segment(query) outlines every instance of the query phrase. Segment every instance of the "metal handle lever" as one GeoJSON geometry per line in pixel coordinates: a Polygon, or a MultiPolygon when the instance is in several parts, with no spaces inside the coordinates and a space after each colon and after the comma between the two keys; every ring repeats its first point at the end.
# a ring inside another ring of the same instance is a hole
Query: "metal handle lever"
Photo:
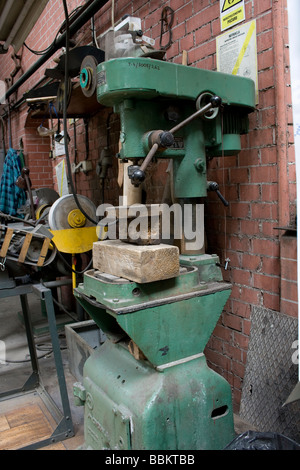
{"type": "Polygon", "coordinates": [[[207,190],[210,191],[215,191],[217,195],[220,199],[224,205],[224,206],[228,207],[229,205],[229,203],[224,197],[219,190],[219,186],[217,182],[209,181],[207,183],[207,190]]]}
{"type": "Polygon", "coordinates": [[[222,103],[221,97],[216,96],[212,96],[210,100],[207,104],[187,118],[180,123],[175,126],[169,131],[163,131],[159,132],[155,131],[152,133],[156,133],[156,139],[140,167],[136,165],[128,167],[128,175],[131,181],[134,186],[138,186],[144,181],[145,177],[145,171],[148,165],[160,147],[166,148],[172,146],[174,141],[173,134],[192,121],[198,117],[203,115],[213,108],[220,107],[222,103]]]}

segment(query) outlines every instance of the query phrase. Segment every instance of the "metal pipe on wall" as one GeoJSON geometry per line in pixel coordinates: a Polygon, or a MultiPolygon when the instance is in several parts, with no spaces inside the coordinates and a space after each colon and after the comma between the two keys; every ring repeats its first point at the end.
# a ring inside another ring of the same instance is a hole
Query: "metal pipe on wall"
{"type": "Polygon", "coordinates": [[[284,21],[285,11],[284,2],[276,0],[273,1],[273,21],[274,41],[273,45],[274,49],[274,68],[275,90],[276,120],[276,130],[278,174],[278,200],[279,222],[279,227],[285,227],[290,225],[289,214],[289,187],[287,171],[287,156],[288,146],[287,119],[286,96],[285,73],[284,47],[285,29],[285,19],[284,21]]]}
{"type": "MultiPolygon", "coordinates": [[[[287,4],[288,8],[289,32],[290,67],[291,75],[292,100],[294,132],[295,154],[297,195],[300,195],[300,136],[297,131],[300,126],[300,60],[299,56],[300,42],[299,30],[300,14],[300,7],[299,0],[288,0],[287,4]]],[[[300,204],[297,200],[297,262],[298,296],[298,350],[299,352],[300,329],[300,235],[299,231],[300,211],[300,204]]],[[[300,366],[298,363],[298,380],[300,383],[300,366]]]]}
{"type": "MultiPolygon", "coordinates": [[[[65,46],[66,36],[66,32],[63,32],[51,49],[38,59],[6,92],[6,99],[19,89],[18,88],[30,78],[51,56],[59,49],[65,46]]],[[[70,38],[89,20],[110,0],[92,0],[88,6],[84,5],[84,10],[70,25],[70,38]]]]}

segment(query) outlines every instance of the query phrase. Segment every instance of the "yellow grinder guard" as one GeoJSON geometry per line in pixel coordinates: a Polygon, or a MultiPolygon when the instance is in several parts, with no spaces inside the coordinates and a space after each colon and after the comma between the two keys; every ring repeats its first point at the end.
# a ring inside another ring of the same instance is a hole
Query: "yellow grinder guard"
{"type": "MultiPolygon", "coordinates": [[[[52,240],[59,251],[65,253],[71,254],[73,255],[86,252],[91,250],[94,242],[98,241],[98,237],[96,231],[97,226],[90,226],[92,227],[87,227],[67,229],[55,230],[50,230],[53,235],[54,235],[52,240]]],[[[74,272],[73,275],[73,288],[76,287],[76,277],[74,272]]],[[[75,265],[73,264],[73,269],[75,269],[75,265]]]]}

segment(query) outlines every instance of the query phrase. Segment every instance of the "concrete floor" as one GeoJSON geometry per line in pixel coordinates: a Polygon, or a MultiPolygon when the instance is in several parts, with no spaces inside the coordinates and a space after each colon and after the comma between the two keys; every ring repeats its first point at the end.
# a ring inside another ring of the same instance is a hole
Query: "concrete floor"
{"type": "MultiPolygon", "coordinates": [[[[19,297],[1,298],[0,307],[0,341],[5,342],[5,363],[0,363],[0,392],[6,392],[23,386],[32,373],[32,367],[29,361],[30,357],[25,329],[22,319],[22,311],[19,297]]],[[[29,309],[33,320],[34,337],[39,365],[41,384],[61,411],[62,407],[54,357],[52,350],[51,338],[48,332],[40,327],[45,326],[47,331],[47,322],[41,311],[40,301],[35,294],[28,294],[29,309]]],[[[70,373],[69,366],[68,353],[65,336],[64,329],[58,329],[65,377],[68,393],[75,436],[63,441],[60,447],[69,450],[77,449],[83,442],[83,407],[74,406],[73,395],[73,384],[78,380],[70,373]]],[[[24,396],[20,395],[16,398],[8,398],[0,402],[0,416],[3,410],[21,409],[37,400],[30,394],[24,394],[24,396]]],[[[67,318],[64,314],[63,319],[67,318]]],[[[53,422],[55,430],[55,422],[53,422]]]]}
{"type": "MultiPolygon", "coordinates": [[[[0,350],[5,343],[5,363],[0,363],[0,393],[23,385],[32,371],[30,363],[26,362],[30,356],[24,327],[22,321],[20,297],[9,297],[0,300],[0,350]]],[[[53,449],[70,450],[78,449],[84,442],[83,431],[83,407],[74,406],[73,395],[73,384],[78,380],[70,372],[67,346],[63,328],[59,334],[65,377],[67,386],[75,436],[61,442],[58,447],[54,446],[53,449]]],[[[35,334],[35,342],[37,346],[37,353],[39,360],[40,375],[43,385],[60,409],[60,395],[53,353],[51,353],[51,340],[48,332],[41,334],[35,334]]],[[[17,412],[18,408],[30,405],[30,397],[23,395],[17,399],[7,399],[0,401],[0,415],[5,411],[13,410],[17,412]]],[[[33,321],[34,330],[38,331],[36,319],[46,320],[41,313],[40,302],[35,294],[28,294],[29,307],[33,321]]],[[[235,415],[235,430],[238,435],[252,428],[235,415]]]]}

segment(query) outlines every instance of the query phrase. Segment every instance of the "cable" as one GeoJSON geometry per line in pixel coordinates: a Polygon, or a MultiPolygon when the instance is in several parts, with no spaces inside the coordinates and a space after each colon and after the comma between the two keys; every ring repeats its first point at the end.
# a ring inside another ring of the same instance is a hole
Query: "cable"
{"type": "Polygon", "coordinates": [[[6,152],[5,139],[5,125],[4,120],[2,116],[0,116],[1,125],[2,129],[2,140],[4,153],[4,157],[6,156],[6,152]]]}
{"type": "Polygon", "coordinates": [[[174,19],[174,10],[170,7],[167,6],[163,8],[161,16],[161,24],[160,43],[160,47],[162,50],[166,50],[171,46],[172,42],[172,27],[174,19]],[[169,34],[169,39],[166,45],[162,46],[162,38],[165,31],[164,30],[164,25],[166,25],[166,32],[170,33],[169,34]],[[168,22],[167,18],[169,12],[170,18],[168,22]]]}
{"type": "Polygon", "coordinates": [[[59,30],[56,34],[54,39],[50,45],[46,48],[45,49],[40,51],[36,51],[32,49],[24,42],[24,46],[32,53],[36,55],[43,55],[50,51],[55,45],[57,38],[59,34],[59,30]]]}
{"type": "Polygon", "coordinates": [[[91,266],[92,262],[92,257],[85,269],[81,271],[77,271],[73,269],[65,259],[61,252],[59,251],[53,241],[53,239],[51,242],[56,249],[57,249],[57,253],[60,258],[68,269],[76,274],[80,275],[85,273],[91,266]]]}
{"type": "MultiPolygon", "coordinates": [[[[66,0],[63,0],[64,11],[65,15],[66,31],[66,40],[65,63],[65,76],[64,78],[65,82],[64,91],[63,114],[64,131],[67,132],[67,106],[68,76],[69,54],[69,18],[66,0]]],[[[72,172],[69,154],[68,149],[68,144],[67,139],[64,139],[65,150],[67,166],[71,190],[77,206],[86,218],[90,221],[95,225],[97,225],[97,221],[93,220],[84,210],[81,206],[76,194],[75,190],[72,176],[72,172]]]]}
{"type": "MultiPolygon", "coordinates": [[[[31,49],[24,41],[24,46],[32,53],[36,55],[43,55],[51,51],[51,49],[55,46],[57,38],[58,38],[59,34],[62,34],[64,30],[65,22],[62,22],[52,42],[49,46],[44,49],[40,51],[38,51],[31,49]]],[[[81,6],[79,6],[72,11],[69,16],[69,21],[75,19],[76,15],[77,12],[82,10],[84,8],[81,6]]]]}
{"type": "Polygon", "coordinates": [[[18,222],[21,222],[30,226],[35,227],[36,227],[36,224],[28,221],[24,219],[6,214],[1,211],[0,212],[0,217],[10,220],[14,220],[18,222]]]}
{"type": "MultiPolygon", "coordinates": [[[[53,353],[53,348],[49,346],[45,347],[43,343],[39,344],[35,344],[37,345],[35,346],[37,351],[46,351],[45,353],[38,357],[37,356],[37,360],[39,360],[43,358],[48,356],[53,353]]],[[[13,364],[26,363],[31,362],[32,358],[16,360],[12,360],[5,358],[6,359],[2,362],[9,364],[13,364]]],[[[60,346],[60,350],[62,351],[67,349],[67,347],[60,346]]],[[[65,313],[67,313],[70,315],[73,320],[75,319],[67,312],[65,313]]],[[[75,321],[77,321],[76,318],[75,321]]]]}

